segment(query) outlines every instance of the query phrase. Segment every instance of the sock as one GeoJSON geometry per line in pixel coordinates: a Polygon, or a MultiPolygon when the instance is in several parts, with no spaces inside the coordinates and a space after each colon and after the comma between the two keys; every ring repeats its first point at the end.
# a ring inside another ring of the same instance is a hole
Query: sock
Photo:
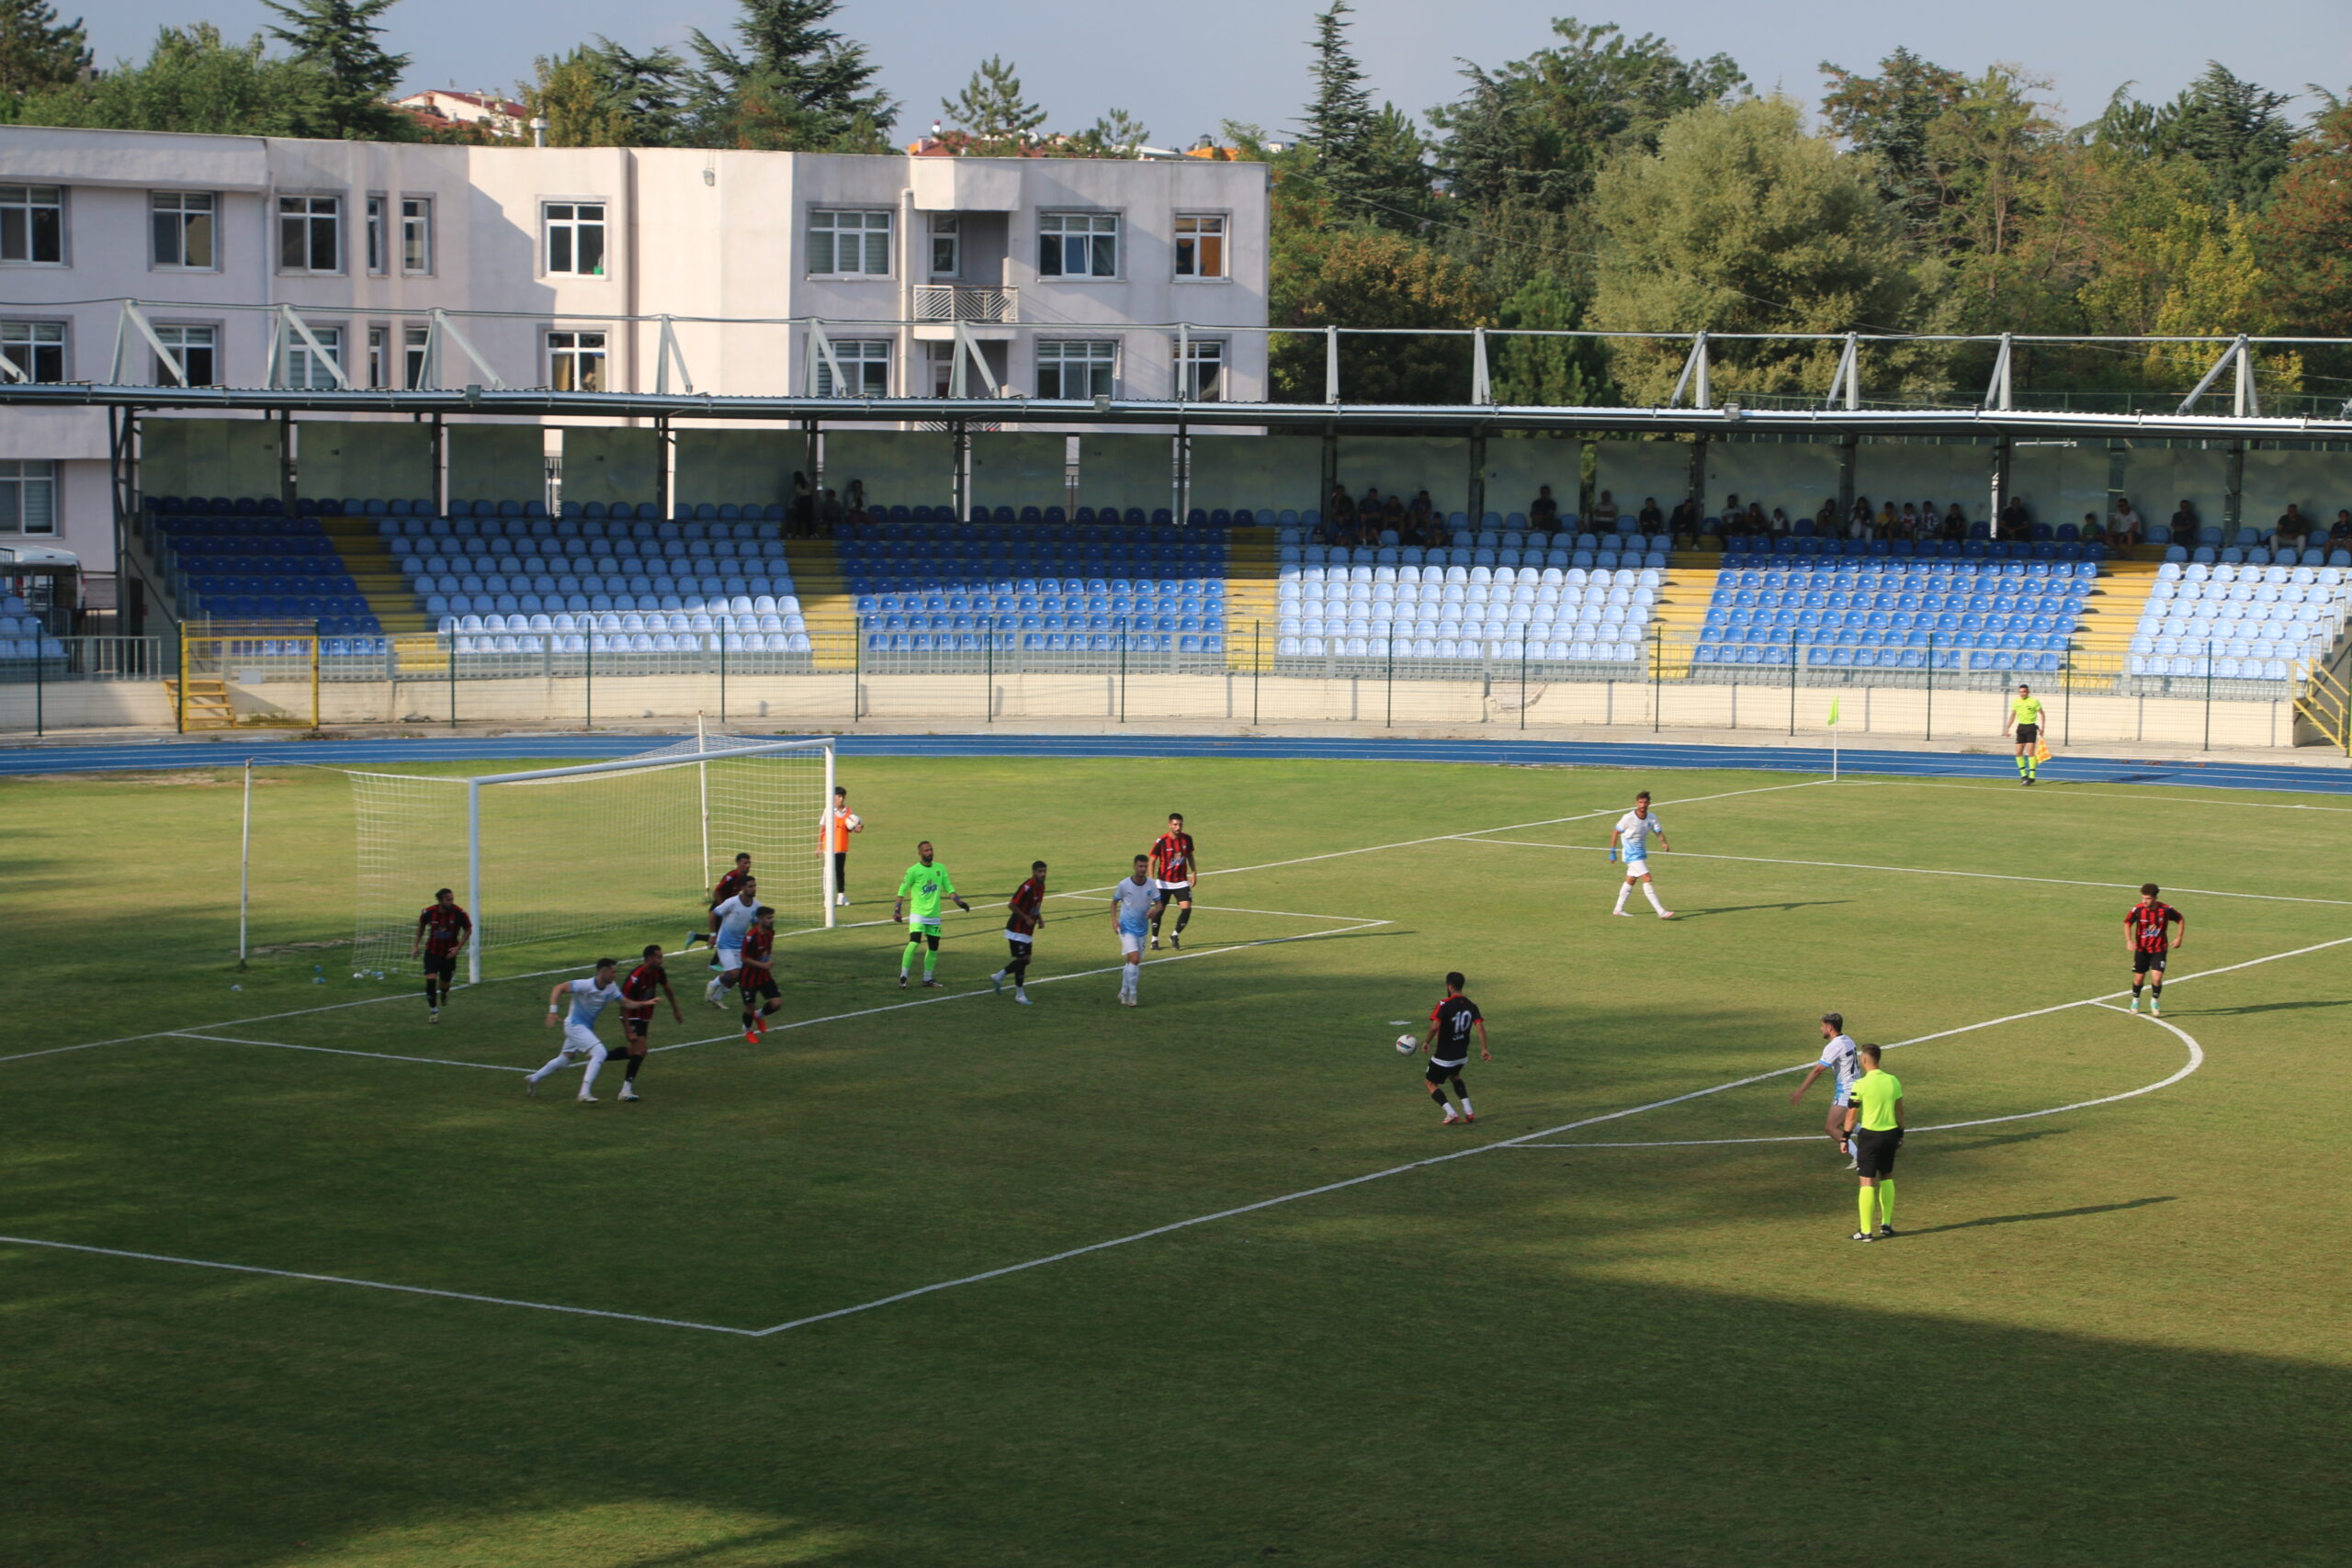
{"type": "Polygon", "coordinates": [[[1628,881],[1621,883],[1615,905],[1615,912],[1623,913],[1629,894],[1634,884],[1628,881]]]}
{"type": "Polygon", "coordinates": [[[1883,1178],[1878,1182],[1876,1188],[1881,1224],[1891,1226],[1895,1204],[1895,1190],[1893,1179],[1883,1178]]]}
{"type": "Polygon", "coordinates": [[[1464,1094],[1461,1100],[1461,1109],[1462,1112],[1465,1117],[1474,1114],[1470,1100],[1464,1094]]]}
{"type": "Polygon", "coordinates": [[[2030,778],[2034,777],[2038,769],[2038,760],[2033,754],[2028,753],[2023,760],[2027,777],[2030,778]]]}
{"type": "Polygon", "coordinates": [[[933,977],[937,961],[937,950],[926,948],[924,956],[923,970],[924,977],[927,981],[933,977]]]}
{"type": "Polygon", "coordinates": [[[1189,907],[1180,908],[1176,926],[1176,932],[1181,935],[1188,924],[1193,911],[1189,907]]]}
{"type": "Polygon", "coordinates": [[[583,1096],[588,1094],[605,1058],[606,1051],[600,1045],[590,1054],[581,1088],[579,1092],[583,1096]]]}
{"type": "Polygon", "coordinates": [[[560,1054],[528,1077],[526,1081],[534,1083],[542,1081],[557,1071],[564,1065],[565,1057],[560,1054]]]}
{"type": "Polygon", "coordinates": [[[644,1059],[640,1056],[631,1055],[625,1072],[625,1083],[633,1085],[644,1059]]]}
{"type": "Polygon", "coordinates": [[[918,939],[910,942],[902,956],[900,975],[904,976],[908,974],[918,952],[922,945],[918,939]]]}
{"type": "Polygon", "coordinates": [[[1163,910],[1155,910],[1150,919],[1150,928],[1151,933],[1156,939],[1160,933],[1163,910]]]}
{"type": "Polygon", "coordinates": [[[2139,999],[2145,983],[2136,978],[2132,987],[2132,994],[2135,1002],[2139,999]]]}
{"type": "Polygon", "coordinates": [[[1443,1110],[1451,1110],[1442,1086],[1431,1085],[1429,1089],[1430,1097],[1443,1110]]]}
{"type": "Polygon", "coordinates": [[[752,1028],[758,1015],[747,1009],[741,1013],[742,1026],[748,1032],[752,1028]]]}
{"type": "Polygon", "coordinates": [[[1645,881],[1641,885],[1643,892],[1655,911],[1661,915],[1666,913],[1652,883],[1645,881]]]}
{"type": "Polygon", "coordinates": [[[2151,998],[2153,1003],[2160,1003],[2161,994],[2163,988],[2162,982],[2157,982],[2151,988],[2151,998]]]}
{"type": "Polygon", "coordinates": [[[2024,776],[2027,772],[2028,764],[2028,757],[2023,753],[2018,753],[2015,759],[2018,771],[2020,776],[2024,776]]]}
{"type": "Polygon", "coordinates": [[[1875,1194],[1872,1187],[1866,1184],[1859,1187],[1860,1229],[1866,1234],[1874,1229],[1874,1216],[1875,1194]]]}
{"type": "Polygon", "coordinates": [[[437,987],[434,981],[429,980],[424,985],[424,995],[429,1007],[437,1007],[438,1003],[437,987]]]}

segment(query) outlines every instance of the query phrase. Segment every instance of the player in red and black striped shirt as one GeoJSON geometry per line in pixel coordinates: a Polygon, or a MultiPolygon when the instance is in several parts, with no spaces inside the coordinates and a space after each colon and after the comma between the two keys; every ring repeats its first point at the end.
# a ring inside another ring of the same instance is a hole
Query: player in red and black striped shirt
{"type": "Polygon", "coordinates": [[[2154,975],[2150,1009],[2151,1015],[2160,1015],[2160,1001],[2168,953],[2186,942],[2186,916],[2160,899],[2160,886],[2151,882],[2141,886],[2142,898],[2125,915],[2127,951],[2132,953],[2133,967],[2131,1011],[2138,1012],[2143,987],[2154,975]],[[2176,925],[2179,929],[2177,937],[2169,930],[2176,925]]]}
{"type": "Polygon", "coordinates": [[[619,1100],[625,1102],[640,1099],[634,1089],[638,1075],[650,1049],[650,1022],[658,998],[667,998],[675,1021],[683,1023],[683,1015],[663,967],[663,951],[659,944],[648,944],[642,951],[640,964],[630,971],[620,986],[623,1046],[628,1059],[619,1100]]]}
{"type": "Polygon", "coordinates": [[[1177,902],[1180,910],[1174,932],[1170,933],[1170,946],[1181,949],[1181,935],[1189,922],[1193,908],[1192,896],[1197,873],[1197,852],[1192,836],[1185,830],[1182,814],[1170,814],[1167,831],[1156,840],[1150,853],[1150,874],[1157,897],[1151,911],[1151,946],[1158,950],[1162,916],[1169,902],[1177,902]]]}
{"type": "Polygon", "coordinates": [[[756,911],[753,923],[745,931],[740,969],[737,977],[743,1003],[742,1020],[747,1042],[757,1043],[764,1033],[766,1017],[780,1007],[780,990],[772,972],[775,909],[762,905],[756,911]]]}
{"type": "Polygon", "coordinates": [[[412,957],[424,953],[424,992],[428,1006],[428,1023],[436,1023],[440,1008],[453,988],[456,960],[471,938],[473,925],[467,911],[456,904],[452,889],[445,887],[435,891],[435,903],[426,907],[419,915],[412,945],[412,957]]]}
{"type": "Polygon", "coordinates": [[[1046,862],[1033,862],[1032,875],[1017,887],[1008,903],[1010,912],[1004,934],[1011,953],[1008,964],[989,976],[992,987],[1001,994],[1003,982],[1008,978],[1013,983],[1015,1002],[1030,1006],[1023,984],[1036,930],[1043,924],[1042,903],[1046,895],[1046,862]]]}
{"type": "MultiPolygon", "coordinates": [[[[752,856],[747,852],[740,852],[735,856],[732,868],[723,875],[714,886],[707,908],[712,909],[736,897],[752,882],[752,856]]],[[[692,948],[698,940],[710,944],[718,928],[718,918],[714,915],[709,918],[706,930],[701,931],[689,931],[681,949],[682,953],[692,948]]]]}

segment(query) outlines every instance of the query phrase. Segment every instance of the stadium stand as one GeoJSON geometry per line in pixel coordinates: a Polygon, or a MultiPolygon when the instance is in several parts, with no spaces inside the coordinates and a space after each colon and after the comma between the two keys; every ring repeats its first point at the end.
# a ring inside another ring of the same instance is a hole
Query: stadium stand
{"type": "Polygon", "coordinates": [[[382,634],[384,626],[315,513],[287,517],[277,499],[156,497],[148,502],[184,613],[220,619],[316,622],[321,634],[343,644],[370,641],[382,634]]]}
{"type": "Polygon", "coordinates": [[[2159,568],[2130,642],[2129,673],[2137,676],[2211,676],[2217,679],[2287,680],[2295,661],[2324,652],[2340,637],[2352,604],[2352,571],[2342,565],[2302,565],[2300,552],[2296,564],[2167,561],[2159,568]]]}
{"type": "Polygon", "coordinates": [[[0,662],[21,661],[28,664],[38,660],[62,659],[66,653],[64,643],[48,633],[40,618],[32,612],[21,596],[0,594],[0,662]]]}

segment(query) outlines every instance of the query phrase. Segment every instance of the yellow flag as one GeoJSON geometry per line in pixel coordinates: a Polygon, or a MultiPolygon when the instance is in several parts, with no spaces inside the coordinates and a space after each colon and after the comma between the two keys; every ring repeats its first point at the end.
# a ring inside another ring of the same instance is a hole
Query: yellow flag
{"type": "Polygon", "coordinates": [[[1838,698],[1833,697],[1832,701],[1829,706],[1826,723],[1828,727],[1833,728],[1838,723],[1839,705],[1838,698]]]}

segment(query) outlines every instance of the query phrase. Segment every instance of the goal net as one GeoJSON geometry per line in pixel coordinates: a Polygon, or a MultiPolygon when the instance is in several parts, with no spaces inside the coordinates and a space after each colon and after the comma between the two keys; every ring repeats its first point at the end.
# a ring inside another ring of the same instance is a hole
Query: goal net
{"type": "Polygon", "coordinates": [[[475,920],[469,977],[481,979],[483,954],[615,931],[670,945],[704,923],[708,891],[740,852],[751,853],[760,897],[787,927],[832,924],[829,861],[820,852],[822,815],[831,796],[834,743],[710,735],[613,762],[469,778],[346,771],[354,788],[356,850],[356,968],[405,967],[418,914],[440,886],[451,887],[475,920]]]}

